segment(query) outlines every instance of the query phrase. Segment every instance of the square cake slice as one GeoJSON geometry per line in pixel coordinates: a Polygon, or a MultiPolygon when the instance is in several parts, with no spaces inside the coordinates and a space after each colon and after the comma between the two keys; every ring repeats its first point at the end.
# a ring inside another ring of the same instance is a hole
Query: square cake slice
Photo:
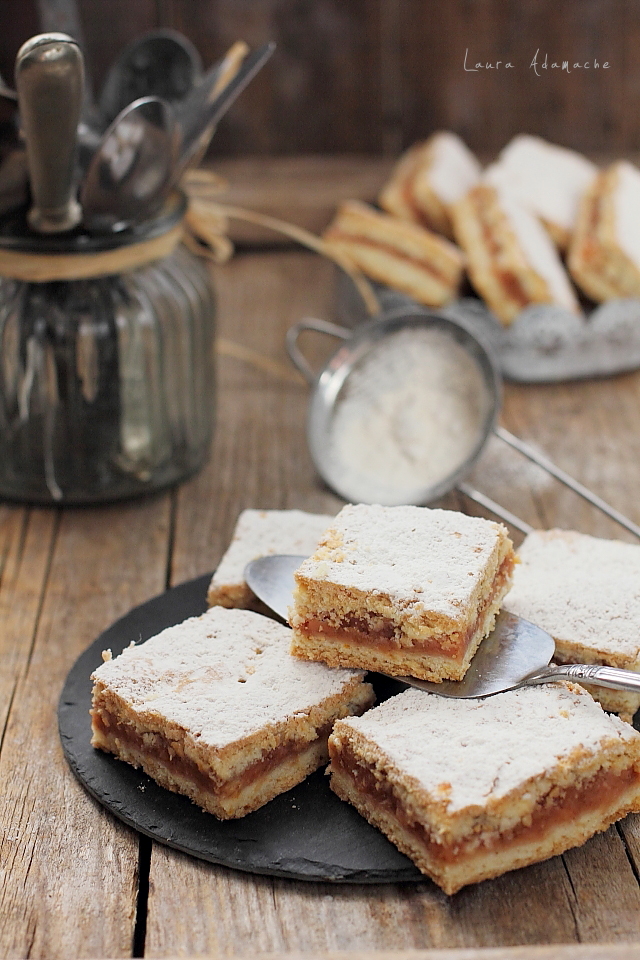
{"type": "Polygon", "coordinates": [[[417,224],[380,212],[364,203],[354,200],[342,202],[334,219],[322,236],[330,247],[345,256],[370,278],[409,295],[423,305],[440,306],[452,300],[457,293],[461,280],[465,259],[459,248],[444,238],[417,224]]]}
{"type": "Polygon", "coordinates": [[[137,646],[131,646],[115,659],[108,658],[93,674],[92,745],[144,770],[163,787],[190,797],[196,804],[222,819],[242,817],[295,785],[327,760],[327,739],[335,720],[368,709],[375,697],[360,671],[330,669],[320,664],[301,663],[289,655],[290,629],[256,613],[218,607],[166,630],[137,646]]]}
{"type": "Polygon", "coordinates": [[[515,555],[505,527],[497,523],[451,511],[411,506],[346,505],[325,533],[315,553],[303,563],[295,575],[296,586],[290,620],[293,630],[292,654],[336,666],[353,666],[395,675],[409,675],[427,680],[462,679],[481,640],[492,630],[503,597],[510,584],[515,555]]]}
{"type": "MultiPolygon", "coordinates": [[[[506,609],[538,625],[552,635],[556,644],[554,660],[565,663],[573,662],[603,664],[640,672],[640,545],[601,539],[571,531],[551,530],[533,532],[527,536],[519,550],[520,562],[514,574],[513,585],[503,604],[506,609]]],[[[591,686],[589,690],[607,710],[614,711],[629,720],[640,707],[640,695],[591,686]]]]}
{"type": "Polygon", "coordinates": [[[575,231],[568,255],[568,266],[574,280],[587,295],[598,302],[616,298],[640,297],[640,235],[638,228],[640,217],[640,170],[627,161],[619,161],[600,173],[582,199],[575,231]]]}
{"type": "Polygon", "coordinates": [[[264,609],[244,580],[244,570],[248,563],[261,556],[275,554],[309,555],[314,551],[322,534],[332,521],[334,516],[308,513],[300,510],[268,510],[246,509],[240,514],[229,546],[214,573],[208,591],[208,602],[210,606],[217,605],[230,608],[246,608],[260,611],[264,609]]]}
{"type": "Polygon", "coordinates": [[[380,206],[394,216],[417,223],[427,228],[443,234],[452,239],[453,233],[450,212],[452,206],[480,180],[481,168],[479,162],[460,137],[450,131],[440,131],[431,135],[426,141],[416,144],[404,153],[394,168],[378,199],[380,206]]]}
{"type": "Polygon", "coordinates": [[[514,192],[483,180],[452,208],[456,239],[467,255],[469,276],[474,286],[504,326],[509,326],[524,308],[532,304],[545,303],[561,306],[573,313],[579,313],[578,301],[554,244],[539,219],[525,206],[514,192]]]}
{"type": "Polygon", "coordinates": [[[550,143],[539,137],[521,134],[513,138],[501,152],[498,161],[485,170],[484,179],[499,187],[503,185],[514,192],[522,204],[540,219],[561,251],[567,250],[575,229],[580,201],[597,176],[598,168],[589,160],[577,152],[550,143]]]}
{"type": "Polygon", "coordinates": [[[449,699],[411,689],[381,704],[360,719],[338,721],[329,740],[331,787],[338,796],[352,803],[364,817],[378,828],[449,895],[463,887],[548,858],[582,843],[628,813],[640,811],[640,735],[632,727],[609,715],[580,687],[561,683],[527,687],[479,700],[449,699]]]}

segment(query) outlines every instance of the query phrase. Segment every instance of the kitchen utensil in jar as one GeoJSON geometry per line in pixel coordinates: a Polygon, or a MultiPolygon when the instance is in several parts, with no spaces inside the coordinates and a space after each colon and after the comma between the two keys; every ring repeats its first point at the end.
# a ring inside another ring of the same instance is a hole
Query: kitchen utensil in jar
{"type": "MultiPolygon", "coordinates": [[[[562,679],[636,693],[640,693],[640,674],[616,668],[591,664],[550,664],[555,646],[553,639],[546,631],[503,609],[499,614],[493,631],[481,643],[471,662],[463,680],[436,683],[403,676],[394,677],[398,682],[449,698],[482,698],[522,686],[544,683],[562,679]]],[[[291,555],[268,555],[252,560],[245,569],[244,578],[255,595],[286,622],[293,601],[294,573],[306,557],[291,555]]]]}
{"type": "Polygon", "coordinates": [[[74,195],[73,177],[76,149],[76,134],[82,106],[84,73],[83,58],[78,44],[66,34],[49,33],[35,36],[22,45],[16,57],[15,77],[22,126],[25,136],[32,200],[28,221],[32,229],[40,233],[56,233],[71,230],[81,219],[81,209],[74,195]]]}
{"type": "Polygon", "coordinates": [[[269,59],[276,47],[273,42],[267,43],[252,53],[247,53],[246,45],[240,42],[232,47],[221,63],[208,73],[207,77],[182,106],[177,120],[181,131],[181,141],[179,158],[172,182],[177,183],[186,170],[200,162],[220,120],[242,92],[269,59]]]}
{"type": "Polygon", "coordinates": [[[192,43],[182,33],[169,29],[156,29],[135,38],[122,52],[110,68],[102,90],[99,103],[100,111],[106,124],[110,124],[129,104],[144,97],[156,96],[173,105],[186,98],[201,75],[202,67],[200,55],[192,43]]]}
{"type": "Polygon", "coordinates": [[[162,204],[169,190],[177,155],[177,131],[173,108],[159,97],[145,97],[132,103],[123,110],[105,133],[99,146],[92,158],[81,187],[80,196],[85,227],[95,231],[118,231],[152,217],[162,204]]]}
{"type": "Polygon", "coordinates": [[[531,527],[463,481],[493,433],[639,538],[640,527],[534,449],[496,423],[501,401],[501,378],[489,346],[460,318],[455,320],[422,308],[399,307],[351,330],[317,319],[305,319],[288,330],[286,344],[293,363],[313,387],[307,415],[307,438],[314,465],[327,484],[346,500],[353,502],[374,502],[390,505],[404,503],[427,504],[456,488],[526,534],[531,527]],[[305,330],[326,334],[344,341],[317,376],[298,347],[298,339],[305,330]]]}

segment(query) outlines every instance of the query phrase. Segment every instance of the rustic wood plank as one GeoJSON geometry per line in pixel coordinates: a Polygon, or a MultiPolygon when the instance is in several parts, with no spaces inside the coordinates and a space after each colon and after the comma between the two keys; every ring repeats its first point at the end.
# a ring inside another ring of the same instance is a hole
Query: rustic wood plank
{"type": "MultiPolygon", "coordinates": [[[[316,233],[322,232],[334,215],[338,202],[347,199],[360,199],[370,203],[375,200],[391,169],[393,161],[385,158],[344,156],[299,156],[295,157],[249,157],[238,159],[211,158],[207,164],[228,183],[228,189],[219,196],[219,202],[241,207],[288,221],[316,233]]],[[[291,239],[260,227],[237,220],[230,220],[229,235],[234,242],[247,245],[291,245],[291,239]]]]}
{"type": "Polygon", "coordinates": [[[274,39],[278,45],[273,58],[222,121],[211,147],[211,154],[248,153],[380,152],[383,140],[383,122],[380,91],[380,0],[317,0],[312,5],[291,0],[262,0],[249,6],[230,0],[198,0],[163,0],[163,22],[184,32],[198,46],[206,66],[216,60],[240,37],[253,47],[274,39]]]}
{"type": "Polygon", "coordinates": [[[0,739],[1,744],[18,682],[26,670],[31,651],[44,592],[55,534],[57,515],[55,511],[28,510],[24,508],[1,507],[0,512],[0,739]]]}
{"type": "Polygon", "coordinates": [[[402,0],[401,58],[404,65],[404,139],[405,145],[442,126],[460,132],[475,150],[496,153],[516,132],[531,132],[581,150],[601,150],[604,143],[612,152],[631,148],[638,129],[623,131],[618,93],[637,71],[638,48],[624,50],[624,15],[629,5],[622,0],[595,0],[588,8],[545,0],[535,4],[481,0],[443,4],[436,1],[402,0]],[[539,77],[530,66],[537,48],[539,62],[548,54],[548,64],[560,62],[560,69],[538,69],[539,77]],[[477,63],[492,63],[495,67],[471,72],[464,71],[465,50],[473,71],[477,63]],[[574,62],[591,62],[588,70],[574,68],[574,62]],[[562,62],[568,61],[568,72],[562,70],[562,62]],[[601,67],[592,67],[596,58],[601,67]]]}
{"type": "MultiPolygon", "coordinates": [[[[169,536],[169,495],[107,509],[65,511],[55,545],[46,593],[28,669],[19,679],[0,756],[0,955],[33,957],[126,956],[131,955],[138,883],[138,837],[90,799],[68,769],[58,740],[56,714],[58,695],[70,666],[96,635],[118,616],[164,588],[169,536]]],[[[38,568],[38,552],[31,546],[24,553],[18,587],[27,591],[30,577],[38,568]],[[30,556],[34,557],[31,571],[24,566],[30,556]]]]}

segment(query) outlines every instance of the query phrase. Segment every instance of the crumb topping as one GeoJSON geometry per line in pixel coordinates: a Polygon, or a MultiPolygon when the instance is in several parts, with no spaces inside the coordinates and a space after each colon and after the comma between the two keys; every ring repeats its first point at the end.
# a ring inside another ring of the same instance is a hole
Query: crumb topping
{"type": "Polygon", "coordinates": [[[559,683],[526,687],[483,699],[469,700],[448,699],[412,688],[388,700],[361,717],[341,721],[334,736],[347,727],[355,730],[371,741],[406,775],[415,779],[434,801],[443,803],[448,813],[452,814],[474,806],[485,808],[523,786],[533,778],[543,777],[572,764],[578,756],[593,755],[612,745],[623,749],[627,744],[640,742],[640,734],[616,717],[607,715],[589,694],[577,687],[559,683]]]}
{"type": "Polygon", "coordinates": [[[528,535],[519,550],[521,562],[514,572],[513,587],[503,602],[506,609],[535,623],[551,634],[557,641],[580,644],[593,648],[594,653],[623,655],[640,663],[640,546],[620,541],[605,540],[571,531],[535,531],[528,535]]]}
{"type": "Polygon", "coordinates": [[[154,716],[188,730],[204,744],[219,748],[243,738],[270,724],[278,724],[296,716],[303,716],[326,698],[340,694],[365,674],[360,670],[329,668],[323,664],[299,660],[289,655],[292,630],[251,611],[214,607],[202,615],[165,630],[142,644],[125,649],[121,655],[100,665],[92,676],[126,701],[142,719],[152,720],[154,716]]]}
{"type": "Polygon", "coordinates": [[[315,578],[376,595],[390,596],[398,605],[456,617],[470,601],[480,582],[484,580],[489,562],[497,556],[500,546],[508,540],[506,530],[501,524],[451,511],[411,506],[385,506],[359,504],[345,506],[322,538],[316,553],[301,565],[297,577],[315,578]]]}

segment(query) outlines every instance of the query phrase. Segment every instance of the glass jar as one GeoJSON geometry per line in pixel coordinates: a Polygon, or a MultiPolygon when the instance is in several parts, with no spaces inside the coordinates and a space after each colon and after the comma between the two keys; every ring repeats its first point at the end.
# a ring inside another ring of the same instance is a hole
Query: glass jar
{"type": "MultiPolygon", "coordinates": [[[[0,276],[0,498],[43,504],[82,504],[103,502],[145,493],[182,481],[201,466],[208,451],[214,412],[213,336],[214,332],[214,298],[206,265],[180,244],[166,256],[131,270],[81,279],[32,282],[0,276]]],[[[183,198],[153,222],[123,236],[93,239],[79,232],[69,237],[41,238],[25,232],[16,220],[0,225],[0,273],[3,250],[28,253],[81,253],[119,250],[126,253],[176,227],[185,211],[183,198]]]]}

